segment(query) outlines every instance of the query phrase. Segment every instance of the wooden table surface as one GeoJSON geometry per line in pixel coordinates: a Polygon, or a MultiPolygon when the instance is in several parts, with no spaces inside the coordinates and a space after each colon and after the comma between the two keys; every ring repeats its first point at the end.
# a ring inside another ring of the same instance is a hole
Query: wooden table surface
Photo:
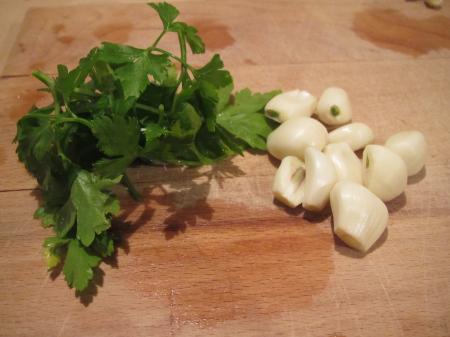
{"type": "MultiPolygon", "coordinates": [[[[391,336],[450,337],[450,131],[450,3],[439,12],[425,8],[422,2],[382,0],[303,0],[299,1],[196,1],[177,3],[184,20],[197,25],[209,48],[207,55],[193,58],[193,64],[199,64],[218,51],[235,78],[237,88],[249,87],[258,90],[302,88],[319,95],[326,86],[337,85],[347,89],[354,107],[354,120],[371,124],[379,144],[396,131],[419,128],[427,137],[430,151],[425,170],[409,181],[405,194],[388,204],[390,215],[388,231],[366,257],[351,250],[332,235],[329,212],[315,216],[301,209],[289,210],[272,201],[271,184],[277,163],[266,155],[246,154],[213,167],[192,169],[137,167],[129,172],[146,198],[143,203],[135,203],[122,191],[118,189],[124,211],[114,226],[123,239],[116,258],[102,265],[95,278],[98,285],[79,298],[66,285],[62,275],[49,275],[45,270],[41,249],[42,240],[51,233],[31,217],[40,199],[35,182],[17,161],[12,143],[17,121],[34,102],[44,103],[45,95],[36,91],[41,85],[28,75],[35,67],[53,73],[58,63],[73,64],[91,48],[103,40],[146,46],[161,30],[157,16],[141,4],[101,5],[37,8],[29,10],[0,82],[0,336],[267,336],[368,337],[391,336]]],[[[169,39],[162,47],[176,48],[174,41],[169,39]]]]}

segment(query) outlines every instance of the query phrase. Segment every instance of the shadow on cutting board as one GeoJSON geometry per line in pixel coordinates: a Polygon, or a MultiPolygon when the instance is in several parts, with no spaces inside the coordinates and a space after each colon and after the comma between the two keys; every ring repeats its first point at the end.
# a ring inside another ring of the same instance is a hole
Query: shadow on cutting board
{"type": "MultiPolygon", "coordinates": [[[[232,198],[214,198],[210,188],[213,180],[219,185],[227,178],[242,176],[246,173],[229,161],[212,168],[206,172],[192,169],[169,168],[166,174],[155,179],[143,192],[145,209],[154,209],[152,220],[139,230],[132,216],[138,216],[142,209],[136,204],[137,210],[130,204],[125,206],[129,219],[130,232],[124,232],[125,241],[133,234],[132,245],[133,267],[127,268],[126,286],[143,297],[157,297],[170,313],[170,323],[173,330],[182,329],[186,323],[202,327],[219,325],[226,321],[257,319],[274,319],[311,305],[315,295],[321,292],[327,285],[334,268],[332,260],[333,238],[320,224],[327,215],[319,215],[295,211],[287,216],[280,208],[248,208],[251,203],[242,203],[232,198]],[[191,227],[188,235],[179,235],[191,227]],[[157,235],[161,230],[164,235],[157,235]]],[[[227,193],[227,186],[222,193],[227,193]]]]}
{"type": "MultiPolygon", "coordinates": [[[[225,179],[242,176],[246,174],[229,159],[217,165],[215,165],[206,171],[202,168],[169,167],[163,170],[163,174],[158,174],[157,179],[151,182],[140,182],[139,185],[145,186],[141,192],[143,198],[142,202],[137,202],[128,197],[121,198],[123,212],[114,222],[114,228],[121,234],[122,240],[120,247],[124,249],[125,253],[129,253],[128,238],[143,225],[149,223],[153,216],[156,209],[163,210],[165,215],[162,219],[154,219],[154,221],[163,225],[162,230],[168,240],[185,231],[188,226],[195,226],[200,218],[209,222],[213,217],[214,210],[207,201],[211,188],[211,184],[213,180],[221,187],[225,179]],[[135,213],[138,217],[134,218],[135,213]]],[[[150,167],[142,169],[153,169],[150,167]]]]}
{"type": "Polygon", "coordinates": [[[417,174],[408,177],[408,185],[411,185],[416,184],[423,180],[426,176],[426,166],[424,166],[417,174]]]}

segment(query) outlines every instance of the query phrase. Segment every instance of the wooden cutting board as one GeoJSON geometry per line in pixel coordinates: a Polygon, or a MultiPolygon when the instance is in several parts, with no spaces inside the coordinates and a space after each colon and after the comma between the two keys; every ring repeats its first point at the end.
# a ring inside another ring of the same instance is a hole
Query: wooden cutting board
{"type": "MultiPolygon", "coordinates": [[[[364,257],[348,248],[332,234],[329,211],[315,215],[299,209],[290,210],[272,200],[271,185],[277,162],[266,155],[246,154],[215,166],[192,169],[143,167],[130,170],[130,174],[145,197],[144,203],[134,203],[123,191],[118,190],[124,211],[114,225],[123,240],[116,258],[102,264],[95,278],[97,286],[91,287],[86,295],[78,297],[66,285],[61,275],[47,274],[41,255],[41,241],[51,233],[31,217],[40,199],[35,183],[17,161],[12,143],[16,122],[33,103],[45,103],[45,95],[35,91],[41,85],[29,76],[31,69],[39,68],[52,73],[58,63],[74,65],[89,49],[103,40],[145,46],[156,37],[160,29],[158,18],[143,4],[38,8],[29,11],[0,83],[0,336],[316,336],[320,337],[383,336],[450,336],[450,155],[450,3],[440,11],[427,10],[420,1],[412,2],[384,0],[362,1],[303,0],[282,2],[252,1],[195,1],[179,3],[182,19],[197,25],[209,48],[207,55],[194,58],[192,63],[199,64],[218,51],[235,78],[236,88],[250,87],[255,90],[303,88],[317,95],[327,86],[337,85],[348,89],[354,108],[354,120],[371,124],[379,144],[396,131],[418,128],[426,135],[430,150],[425,171],[409,180],[405,194],[388,204],[390,218],[388,230],[370,253],[364,257]]],[[[162,47],[177,49],[175,41],[169,39],[162,47]]]]}

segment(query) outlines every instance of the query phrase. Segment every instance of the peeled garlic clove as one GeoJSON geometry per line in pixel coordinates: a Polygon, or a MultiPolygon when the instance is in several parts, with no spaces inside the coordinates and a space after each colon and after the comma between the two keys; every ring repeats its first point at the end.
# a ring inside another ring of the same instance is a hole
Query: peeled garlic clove
{"type": "Polygon", "coordinates": [[[418,131],[413,130],[411,131],[405,131],[394,134],[386,141],[385,146],[387,147],[400,156],[406,164],[408,177],[409,176],[417,174],[422,168],[424,166],[427,152],[427,144],[424,135],[418,131]]]}
{"type": "Polygon", "coordinates": [[[305,170],[304,163],[296,157],[290,156],[286,156],[282,161],[275,175],[273,186],[273,194],[276,199],[290,207],[294,208],[301,204],[304,194],[304,186],[302,183],[305,176],[305,170]]]}
{"type": "Polygon", "coordinates": [[[443,4],[443,0],[425,0],[426,5],[430,7],[435,9],[439,9],[441,8],[443,4]]]}
{"type": "Polygon", "coordinates": [[[362,184],[362,168],[360,159],[356,155],[347,143],[342,142],[340,143],[333,143],[326,146],[324,150],[324,154],[331,160],[334,166],[337,176],[337,181],[352,181],[359,184],[362,184]]]}
{"type": "Polygon", "coordinates": [[[406,166],[402,158],[385,146],[377,145],[368,145],[363,152],[363,182],[365,186],[382,200],[386,202],[391,200],[400,195],[405,189],[407,182],[407,171],[406,166]]]}
{"type": "Polygon", "coordinates": [[[332,190],[330,196],[330,200],[334,223],[334,231],[336,235],[348,245],[353,248],[363,252],[367,252],[383,233],[387,225],[388,219],[388,211],[386,206],[379,198],[366,188],[353,182],[344,181],[336,184],[332,190]]]}
{"type": "Polygon", "coordinates": [[[303,159],[306,147],[311,146],[321,150],[323,149],[327,142],[327,130],[321,123],[314,119],[307,117],[295,117],[283,123],[271,133],[269,135],[267,139],[267,148],[269,153],[278,159],[281,159],[287,156],[294,156],[303,159]]]}
{"type": "Polygon", "coordinates": [[[330,87],[325,90],[322,94],[318,102],[317,107],[317,113],[319,120],[328,125],[341,125],[346,123],[350,121],[352,117],[352,110],[349,98],[345,90],[341,88],[335,87],[330,87]]]}
{"type": "Polygon", "coordinates": [[[282,93],[272,98],[265,106],[265,115],[269,118],[281,123],[294,117],[310,117],[313,113],[317,103],[317,98],[306,91],[294,90],[282,93]]]}
{"type": "Polygon", "coordinates": [[[338,128],[329,133],[328,139],[329,143],[346,142],[351,147],[353,151],[356,151],[363,148],[367,145],[373,142],[374,138],[374,133],[370,127],[363,123],[355,122],[338,128]]]}
{"type": "Polygon", "coordinates": [[[305,151],[305,166],[306,174],[305,178],[304,197],[302,205],[306,209],[312,211],[320,211],[325,208],[329,200],[330,191],[336,182],[337,178],[333,163],[331,161],[328,157],[319,150],[313,147],[308,147],[305,151]]]}

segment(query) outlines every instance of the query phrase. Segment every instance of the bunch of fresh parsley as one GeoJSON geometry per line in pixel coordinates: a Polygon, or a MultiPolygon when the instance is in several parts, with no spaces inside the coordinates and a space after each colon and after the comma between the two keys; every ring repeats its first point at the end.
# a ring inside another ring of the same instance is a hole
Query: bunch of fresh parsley
{"type": "Polygon", "coordinates": [[[115,249],[111,228],[111,218],[120,212],[119,199],[110,191],[113,186],[120,183],[126,186],[133,197],[140,198],[126,175],[127,167],[136,162],[152,164],[197,165],[214,163],[249,148],[265,150],[265,140],[272,127],[262,112],[263,107],[277,92],[253,95],[247,88],[231,96],[234,81],[217,54],[204,67],[196,68],[187,63],[187,46],[195,54],[203,53],[206,47],[194,27],[176,20],[179,14],[175,7],[167,3],[150,3],[149,6],[156,10],[163,23],[163,30],[154,43],[146,50],[124,45],[104,42],[100,47],[94,48],[72,71],[63,65],[58,65],[57,76],[53,78],[38,70],[32,74],[46,85],[44,89],[52,95],[53,103],[45,107],[34,107],[18,122],[16,139],[18,157],[37,180],[43,197],[41,206],[35,213],[45,227],[51,227],[55,235],[45,240],[44,245],[49,269],[63,264],[63,272],[68,285],[79,291],[86,289],[93,276],[93,271],[105,257],[111,256],[115,249]],[[158,42],[169,31],[178,35],[180,57],[158,47],[158,42]],[[180,63],[180,72],[175,66],[175,62],[180,63]]]}

